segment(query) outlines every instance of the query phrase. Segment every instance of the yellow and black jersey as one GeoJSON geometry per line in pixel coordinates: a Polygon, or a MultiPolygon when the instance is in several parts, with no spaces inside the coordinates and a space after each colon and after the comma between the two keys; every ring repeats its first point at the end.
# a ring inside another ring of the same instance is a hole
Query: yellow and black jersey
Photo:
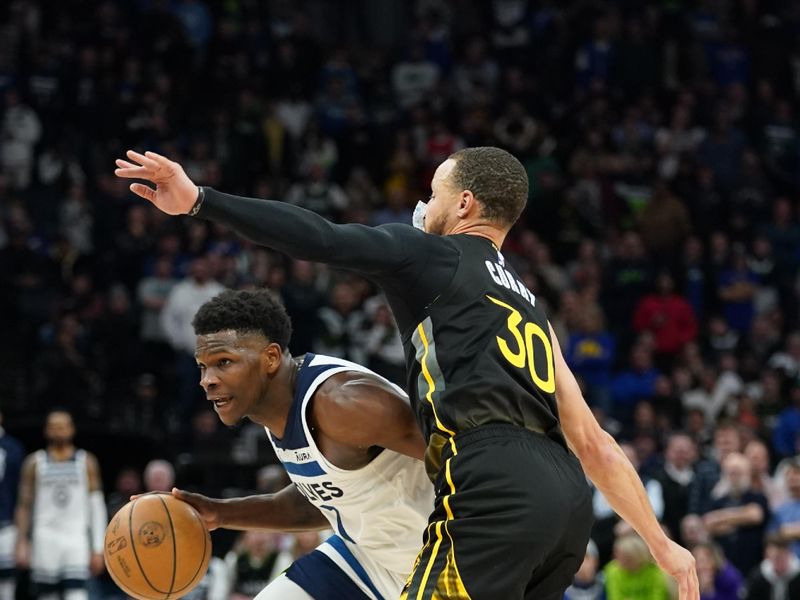
{"type": "Polygon", "coordinates": [[[446,287],[426,309],[424,316],[404,340],[409,378],[408,390],[413,394],[421,424],[429,440],[429,466],[438,471],[441,446],[458,432],[491,423],[505,423],[544,433],[563,442],[555,396],[554,356],[547,319],[534,297],[501,254],[488,239],[471,235],[448,236],[447,241],[458,249],[459,259],[446,287]]]}
{"type": "Polygon", "coordinates": [[[472,235],[436,236],[399,224],[370,227],[355,224],[335,225],[309,211],[281,202],[235,197],[205,187],[204,201],[197,216],[226,224],[248,238],[299,259],[312,260],[356,271],[377,283],[385,293],[403,336],[409,381],[407,388],[422,428],[429,441],[429,467],[438,468],[441,446],[458,432],[489,423],[507,423],[542,433],[563,442],[556,405],[553,350],[546,317],[531,294],[497,248],[487,239],[472,235]]]}

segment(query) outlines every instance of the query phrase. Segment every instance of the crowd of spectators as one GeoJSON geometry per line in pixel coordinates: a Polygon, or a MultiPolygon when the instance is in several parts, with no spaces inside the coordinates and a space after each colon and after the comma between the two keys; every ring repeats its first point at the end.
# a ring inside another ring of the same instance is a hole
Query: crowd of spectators
{"type": "MultiPolygon", "coordinates": [[[[705,598],[768,597],[775,585],[787,595],[800,566],[800,389],[800,120],[800,2],[740,0],[624,1],[486,0],[226,0],[97,0],[14,0],[0,5],[0,324],[12,342],[0,347],[0,399],[9,424],[57,404],[69,407],[81,423],[102,423],[114,431],[145,431],[175,454],[232,448],[246,461],[253,435],[221,432],[199,395],[190,321],[197,306],[224,288],[267,286],[282,297],[293,320],[292,352],[320,351],[360,362],[402,384],[403,354],[391,314],[369,281],[275,254],[208,222],[166,217],[136,198],[113,175],[113,160],[127,148],[156,150],[182,163],[193,180],[229,192],[293,202],[341,223],[410,222],[413,205],[427,196],[433,169],[462,146],[500,145],[520,158],[530,177],[530,202],[503,250],[551,320],[590,405],[605,428],[625,443],[664,527],[696,552],[705,598]]],[[[597,493],[595,540],[570,598],[629,597],[632,589],[659,589],[649,558],[597,493]]]]}

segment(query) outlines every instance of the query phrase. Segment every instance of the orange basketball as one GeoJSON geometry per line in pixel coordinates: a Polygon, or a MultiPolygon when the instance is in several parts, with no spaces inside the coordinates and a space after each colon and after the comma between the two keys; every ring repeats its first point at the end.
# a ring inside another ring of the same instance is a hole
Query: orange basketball
{"type": "Polygon", "coordinates": [[[206,573],[211,555],[211,542],[209,533],[196,511],[188,504],[168,494],[155,493],[140,496],[120,509],[108,525],[105,536],[104,555],[107,568],[113,580],[127,594],[140,600],[163,600],[188,594],[200,581],[206,573]]]}

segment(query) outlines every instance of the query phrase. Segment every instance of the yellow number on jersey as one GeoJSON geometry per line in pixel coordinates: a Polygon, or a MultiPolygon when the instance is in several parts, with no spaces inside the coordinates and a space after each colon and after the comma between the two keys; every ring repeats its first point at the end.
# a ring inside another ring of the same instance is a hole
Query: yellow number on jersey
{"type": "Polygon", "coordinates": [[[512,351],[508,341],[501,336],[496,337],[498,346],[502,355],[514,366],[518,368],[523,368],[527,365],[532,380],[544,393],[555,393],[555,387],[553,349],[549,339],[544,330],[536,323],[525,322],[522,332],[520,328],[523,318],[520,312],[506,303],[487,295],[488,299],[509,311],[507,322],[508,329],[515,343],[516,351],[512,351]],[[540,377],[536,370],[534,359],[534,337],[538,338],[543,344],[545,351],[545,362],[547,370],[545,378],[540,377]]]}

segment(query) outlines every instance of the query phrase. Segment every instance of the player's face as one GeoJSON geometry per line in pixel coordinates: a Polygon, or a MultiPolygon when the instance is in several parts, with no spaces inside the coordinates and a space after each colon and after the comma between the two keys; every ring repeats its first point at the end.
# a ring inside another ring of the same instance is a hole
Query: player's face
{"type": "Polygon", "coordinates": [[[241,335],[234,331],[223,331],[197,337],[195,358],[200,369],[200,384],[205,391],[207,399],[212,402],[220,419],[225,425],[232,426],[255,411],[260,400],[265,397],[269,377],[264,374],[263,351],[265,345],[263,337],[255,335],[241,335]]]}
{"type": "Polygon", "coordinates": [[[444,235],[451,229],[456,218],[455,213],[458,200],[458,194],[450,183],[450,176],[456,162],[449,158],[437,168],[431,183],[432,194],[427,204],[425,215],[424,227],[426,232],[438,235],[444,235]]]}
{"type": "Polygon", "coordinates": [[[71,442],[74,437],[74,425],[71,417],[68,413],[55,412],[48,417],[45,429],[45,437],[50,444],[67,444],[71,442]]]}

